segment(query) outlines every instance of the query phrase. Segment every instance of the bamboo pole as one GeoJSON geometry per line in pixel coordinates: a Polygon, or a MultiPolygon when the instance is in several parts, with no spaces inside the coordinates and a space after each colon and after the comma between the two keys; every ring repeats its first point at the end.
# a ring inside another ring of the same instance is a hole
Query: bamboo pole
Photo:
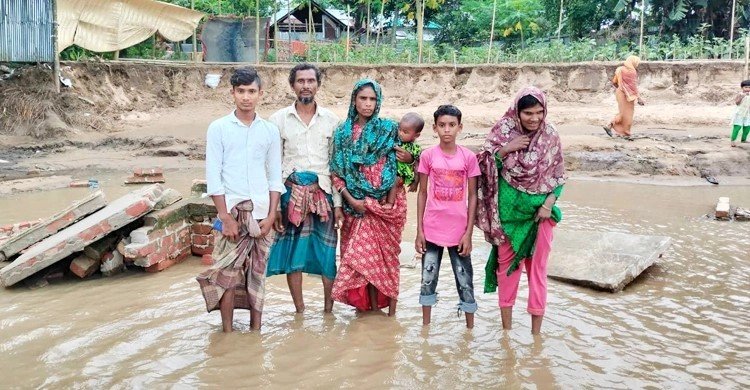
{"type": "Polygon", "coordinates": [[[260,15],[259,9],[260,5],[260,1],[256,0],[255,15],[256,35],[255,33],[256,59],[256,64],[260,64],[260,19],[259,15],[260,15]]]}
{"type": "Polygon", "coordinates": [[[732,0],[732,5],[731,20],[730,27],[729,52],[729,58],[731,61],[733,55],[732,51],[734,35],[735,20],[736,0],[732,0]]]}
{"type": "Polygon", "coordinates": [[[313,37],[315,33],[313,14],[312,7],[312,0],[309,0],[308,5],[309,6],[308,11],[309,26],[308,31],[308,36],[309,44],[313,43],[314,38],[313,37]]]}
{"type": "Polygon", "coordinates": [[[558,25],[557,34],[557,38],[558,42],[560,40],[562,24],[563,16],[563,9],[564,3],[563,5],[564,0],[560,0],[559,20],[558,25]]]}
{"type": "Polygon", "coordinates": [[[645,12],[646,4],[646,0],[642,0],[641,3],[641,13],[640,28],[639,49],[639,55],[642,56],[643,54],[643,40],[645,12]]]}
{"type": "Polygon", "coordinates": [[[366,5],[367,9],[366,18],[366,44],[368,44],[368,46],[370,42],[370,38],[371,10],[371,0],[367,0],[366,5]]]}
{"type": "MultiPolygon", "coordinates": [[[[193,29],[192,42],[192,53],[193,61],[197,63],[197,47],[196,49],[197,43],[197,37],[196,39],[197,29],[195,28],[193,29]]],[[[191,0],[191,10],[195,10],[195,0],[191,0]]]]}
{"type": "Polygon", "coordinates": [[[745,39],[745,64],[744,75],[744,79],[746,79],[750,78],[749,72],[750,56],[750,36],[746,36],[745,39]]]}
{"type": "Polygon", "coordinates": [[[425,0],[417,0],[417,28],[418,50],[418,63],[422,64],[423,44],[424,17],[425,3],[424,5],[425,0]]]}
{"type": "Polygon", "coordinates": [[[292,38],[291,17],[292,15],[291,0],[287,0],[287,9],[288,11],[287,16],[288,38],[288,56],[287,61],[291,60],[292,56],[292,38]]]}
{"type": "Polygon", "coordinates": [[[350,24],[351,18],[350,14],[351,10],[349,5],[347,5],[347,24],[346,39],[345,58],[345,62],[348,62],[349,57],[350,43],[350,24]]]}
{"type": "Polygon", "coordinates": [[[53,65],[53,73],[52,78],[55,92],[59,94],[60,92],[60,82],[59,78],[60,70],[60,66],[59,43],[58,44],[59,27],[57,7],[57,0],[52,0],[51,7],[52,5],[52,33],[53,65]]]}
{"type": "Polygon", "coordinates": [[[384,8],[385,0],[381,0],[381,4],[380,13],[378,21],[378,27],[376,39],[376,47],[379,46],[381,36],[382,28],[382,24],[384,17],[384,8]]]}
{"type": "Polygon", "coordinates": [[[487,58],[487,63],[490,63],[491,57],[492,48],[494,37],[494,31],[496,15],[497,0],[493,0],[493,8],[491,25],[490,34],[489,44],[487,58]]]}

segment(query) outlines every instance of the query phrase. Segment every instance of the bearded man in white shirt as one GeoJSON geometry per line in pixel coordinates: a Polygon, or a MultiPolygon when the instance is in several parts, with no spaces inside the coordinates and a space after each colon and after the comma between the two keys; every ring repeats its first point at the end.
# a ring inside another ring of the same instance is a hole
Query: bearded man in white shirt
{"type": "Polygon", "coordinates": [[[224,332],[232,332],[234,308],[250,309],[250,327],[255,330],[260,329],[265,290],[265,274],[269,248],[272,242],[272,231],[280,196],[285,191],[281,176],[281,152],[279,132],[276,126],[260,117],[256,110],[262,96],[261,79],[253,68],[239,68],[231,77],[231,93],[236,107],[233,112],[211,123],[207,132],[206,163],[207,192],[216,207],[218,220],[213,226],[221,231],[212,255],[216,264],[197,277],[208,311],[220,310],[224,332]]]}
{"type": "Polygon", "coordinates": [[[305,310],[302,292],[302,273],[321,275],[324,289],[324,312],[329,313],[332,309],[331,289],[336,273],[336,261],[337,229],[343,219],[340,194],[332,188],[329,163],[334,131],[339,123],[339,118],[329,110],[319,106],[315,99],[322,77],[320,70],[312,64],[303,63],[297,65],[290,71],[289,84],[297,98],[293,104],[274,113],[268,119],[279,128],[282,147],[282,176],[285,180],[286,192],[281,199],[281,206],[275,221],[275,228],[278,233],[270,252],[266,276],[285,274],[297,314],[305,310]]]}

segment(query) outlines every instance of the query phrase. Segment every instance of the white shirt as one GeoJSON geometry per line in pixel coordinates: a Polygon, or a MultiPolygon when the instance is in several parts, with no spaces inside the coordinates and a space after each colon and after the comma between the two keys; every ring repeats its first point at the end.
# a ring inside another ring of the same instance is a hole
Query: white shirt
{"type": "Polygon", "coordinates": [[[243,124],[235,115],[234,110],[231,114],[213,121],[207,130],[206,165],[207,195],[224,195],[228,212],[237,204],[249,199],[254,203],[253,217],[258,220],[268,217],[270,202],[270,190],[283,194],[285,190],[281,176],[281,153],[279,132],[275,125],[261,118],[257,113],[250,126],[243,124]]]}
{"type": "Polygon", "coordinates": [[[296,110],[294,103],[290,107],[281,109],[269,117],[269,121],[277,126],[280,133],[282,145],[282,176],[284,180],[295,171],[309,171],[318,174],[318,184],[323,191],[332,195],[334,207],[341,207],[341,195],[336,191],[332,191],[332,184],[329,167],[330,156],[332,151],[333,139],[333,134],[339,123],[339,118],[329,110],[316,105],[316,111],[308,125],[304,123],[296,110]]]}

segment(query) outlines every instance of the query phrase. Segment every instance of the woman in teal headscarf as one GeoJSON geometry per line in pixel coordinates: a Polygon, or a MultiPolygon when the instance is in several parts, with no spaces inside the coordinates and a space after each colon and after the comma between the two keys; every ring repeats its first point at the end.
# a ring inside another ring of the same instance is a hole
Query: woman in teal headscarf
{"type": "Polygon", "coordinates": [[[375,310],[389,306],[389,315],[394,315],[399,291],[399,260],[401,235],[406,221],[406,205],[405,192],[402,188],[393,207],[383,207],[381,201],[396,182],[397,163],[395,150],[398,126],[395,121],[378,117],[383,98],[379,84],[372,80],[364,79],[356,83],[352,94],[350,107],[346,121],[335,131],[331,169],[336,189],[340,191],[344,200],[345,219],[341,228],[339,271],[334,282],[332,295],[335,300],[354,306],[360,310],[375,310]]]}

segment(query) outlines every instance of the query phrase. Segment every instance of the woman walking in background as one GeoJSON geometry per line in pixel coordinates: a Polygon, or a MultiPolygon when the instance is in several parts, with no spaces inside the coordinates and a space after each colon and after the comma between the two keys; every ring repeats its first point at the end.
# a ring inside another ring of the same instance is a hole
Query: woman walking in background
{"type": "Polygon", "coordinates": [[[617,68],[612,82],[616,89],[615,93],[618,106],[618,114],[604,128],[605,132],[612,138],[613,132],[620,136],[627,137],[631,136],[631,130],[633,123],[635,102],[642,106],[645,104],[638,91],[638,79],[637,68],[640,62],[640,58],[636,56],[629,56],[621,66],[617,68]]]}

